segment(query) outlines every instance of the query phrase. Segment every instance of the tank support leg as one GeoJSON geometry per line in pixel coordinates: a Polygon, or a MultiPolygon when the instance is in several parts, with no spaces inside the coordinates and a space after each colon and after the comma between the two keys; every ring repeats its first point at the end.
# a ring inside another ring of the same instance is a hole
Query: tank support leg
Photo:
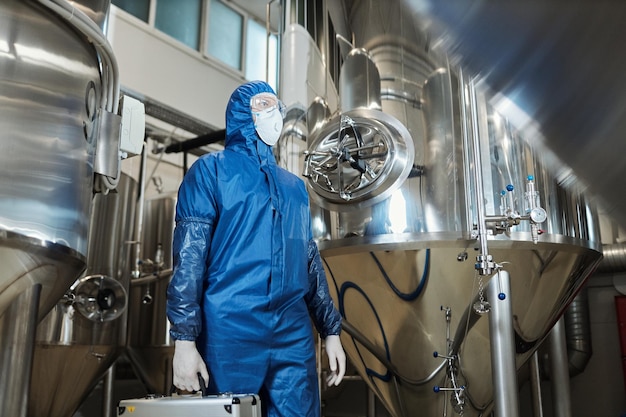
{"type": "Polygon", "coordinates": [[[37,323],[37,317],[41,288],[41,284],[35,284],[21,293],[0,316],[0,370],[0,416],[25,417],[27,413],[33,356],[37,323]]]}
{"type": "Polygon", "coordinates": [[[533,417],[543,417],[543,410],[542,397],[541,382],[539,360],[539,355],[536,350],[530,361],[530,376],[531,394],[533,409],[533,417]]]}
{"type": "Polygon", "coordinates": [[[489,321],[492,375],[494,391],[495,417],[519,417],[519,408],[516,365],[515,364],[515,349],[512,308],[510,289],[510,277],[508,272],[500,270],[490,280],[487,290],[487,297],[491,306],[491,310],[489,314],[489,321]]]}
{"type": "Polygon", "coordinates": [[[572,412],[570,390],[570,385],[569,366],[567,352],[566,334],[565,327],[565,318],[561,317],[550,332],[548,336],[549,355],[550,365],[550,377],[553,396],[553,415],[556,417],[572,417],[572,412]]]}

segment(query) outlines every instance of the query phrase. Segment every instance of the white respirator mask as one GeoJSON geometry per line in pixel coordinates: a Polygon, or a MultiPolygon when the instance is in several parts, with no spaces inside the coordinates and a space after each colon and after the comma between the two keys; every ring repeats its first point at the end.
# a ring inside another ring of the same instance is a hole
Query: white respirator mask
{"type": "Polygon", "coordinates": [[[262,93],[253,97],[251,101],[251,110],[255,120],[255,128],[261,140],[268,145],[272,146],[276,144],[280,136],[283,125],[283,105],[272,93],[262,93]]]}

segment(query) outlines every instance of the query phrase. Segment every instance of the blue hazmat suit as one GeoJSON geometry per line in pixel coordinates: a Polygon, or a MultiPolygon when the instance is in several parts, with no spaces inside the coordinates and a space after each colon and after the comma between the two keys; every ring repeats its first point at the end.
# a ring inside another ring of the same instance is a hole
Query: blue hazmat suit
{"type": "Polygon", "coordinates": [[[265,416],[319,416],[320,409],[312,321],[322,337],[341,334],[341,317],[332,302],[317,245],[312,238],[308,197],[303,181],[277,165],[270,146],[261,141],[256,133],[250,107],[251,97],[262,92],[275,93],[266,82],[250,82],[234,90],[227,105],[225,150],[199,157],[185,176],[179,190],[176,211],[176,224],[173,242],[173,275],[167,291],[167,314],[171,324],[171,336],[176,340],[194,340],[210,372],[209,392],[261,393],[265,416]]]}

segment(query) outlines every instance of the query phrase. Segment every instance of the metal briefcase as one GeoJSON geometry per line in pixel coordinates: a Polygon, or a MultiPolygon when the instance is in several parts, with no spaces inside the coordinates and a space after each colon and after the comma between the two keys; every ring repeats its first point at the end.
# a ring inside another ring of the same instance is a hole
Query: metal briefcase
{"type": "Polygon", "coordinates": [[[121,400],[118,406],[118,416],[125,417],[261,417],[261,402],[259,396],[255,394],[224,394],[203,396],[199,394],[189,395],[179,395],[175,394],[171,396],[148,396],[144,398],[121,400]]]}

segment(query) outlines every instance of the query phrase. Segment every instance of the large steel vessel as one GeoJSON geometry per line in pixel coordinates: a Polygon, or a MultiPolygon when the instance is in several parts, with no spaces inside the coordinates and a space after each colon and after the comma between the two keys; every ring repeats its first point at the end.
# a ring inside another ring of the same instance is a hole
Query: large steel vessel
{"type": "Polygon", "coordinates": [[[342,342],[355,368],[393,416],[487,415],[499,407],[515,408],[515,373],[540,345],[602,256],[594,210],[581,194],[560,184],[550,169],[550,161],[534,151],[510,122],[491,108],[487,89],[431,44],[420,21],[400,2],[360,1],[334,8],[333,30],[324,31],[295,23],[299,11],[287,8],[283,38],[281,97],[298,118],[287,122],[278,155],[291,155],[308,183],[312,205],[314,231],[323,257],[331,290],[344,319],[342,342]],[[339,77],[332,78],[329,55],[320,45],[336,45],[335,39],[321,39],[336,30],[340,44],[348,44],[339,77]],[[298,147],[305,153],[303,159],[296,156],[298,147]]]}
{"type": "Polygon", "coordinates": [[[116,114],[119,93],[116,89],[117,68],[110,52],[102,53],[108,44],[101,33],[109,1],[69,2],[8,0],[0,3],[0,140],[2,144],[0,163],[0,258],[3,267],[0,276],[0,387],[0,415],[25,416],[36,323],[45,316],[85,268],[91,203],[93,192],[96,148],[105,142],[98,139],[103,133],[99,127],[109,125],[100,122],[105,109],[111,114],[116,114]]]}
{"type": "Polygon", "coordinates": [[[169,334],[169,323],[166,316],[166,292],[172,270],[172,244],[176,198],[175,193],[150,198],[145,201],[141,231],[140,252],[141,271],[130,281],[127,355],[135,372],[149,393],[166,395],[170,392],[172,385],[172,361],[174,346],[169,334]]]}
{"type": "Polygon", "coordinates": [[[37,394],[31,395],[28,415],[32,417],[46,416],[71,417],[96,384],[124,350],[126,344],[128,289],[134,252],[132,243],[137,197],[137,182],[128,176],[123,175],[115,193],[97,194],[94,198],[89,237],[89,247],[86,270],[82,277],[73,283],[65,295],[38,325],[33,359],[30,392],[37,394]]]}

